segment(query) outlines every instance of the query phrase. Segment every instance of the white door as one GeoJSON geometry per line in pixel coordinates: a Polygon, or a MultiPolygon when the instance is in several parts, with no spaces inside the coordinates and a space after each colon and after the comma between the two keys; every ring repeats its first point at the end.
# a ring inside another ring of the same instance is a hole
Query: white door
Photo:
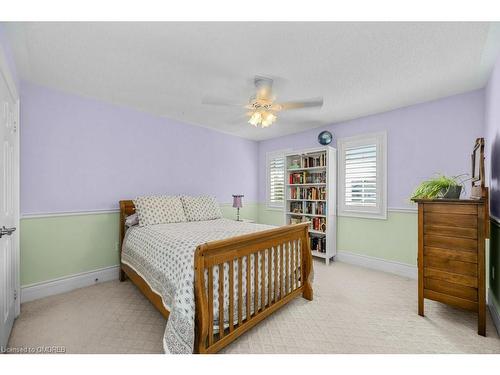
{"type": "Polygon", "coordinates": [[[18,296],[19,284],[19,233],[17,229],[19,220],[19,192],[18,188],[19,174],[19,159],[18,154],[19,144],[18,117],[19,111],[17,94],[4,64],[0,63],[0,351],[4,351],[13,325],[14,319],[19,312],[19,300],[18,296]]]}

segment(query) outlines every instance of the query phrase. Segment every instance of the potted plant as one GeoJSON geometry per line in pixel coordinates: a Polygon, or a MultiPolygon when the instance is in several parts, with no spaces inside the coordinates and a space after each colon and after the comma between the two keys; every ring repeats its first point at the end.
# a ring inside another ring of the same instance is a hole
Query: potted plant
{"type": "Polygon", "coordinates": [[[412,195],[411,199],[434,199],[438,198],[449,199],[457,199],[460,197],[464,184],[463,175],[453,176],[450,177],[442,175],[438,175],[437,177],[424,181],[416,188],[412,195]]]}

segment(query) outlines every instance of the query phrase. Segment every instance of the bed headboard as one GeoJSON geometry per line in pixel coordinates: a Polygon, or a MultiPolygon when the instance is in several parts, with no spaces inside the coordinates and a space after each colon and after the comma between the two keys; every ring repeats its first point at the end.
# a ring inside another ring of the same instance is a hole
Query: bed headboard
{"type": "Polygon", "coordinates": [[[125,223],[126,217],[135,213],[136,211],[134,203],[132,200],[121,200],[120,202],[119,200],[120,212],[120,239],[119,246],[120,252],[121,254],[122,245],[125,234],[125,223]]]}

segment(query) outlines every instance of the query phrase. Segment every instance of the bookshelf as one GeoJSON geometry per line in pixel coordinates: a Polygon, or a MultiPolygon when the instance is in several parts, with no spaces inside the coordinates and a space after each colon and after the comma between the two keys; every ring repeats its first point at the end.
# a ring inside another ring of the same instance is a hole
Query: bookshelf
{"type": "Polygon", "coordinates": [[[318,148],[294,151],[285,155],[285,166],[286,170],[285,177],[285,223],[290,224],[302,222],[309,222],[310,228],[309,232],[310,236],[312,256],[324,259],[326,264],[336,255],[336,182],[337,170],[336,149],[328,146],[318,148]]]}

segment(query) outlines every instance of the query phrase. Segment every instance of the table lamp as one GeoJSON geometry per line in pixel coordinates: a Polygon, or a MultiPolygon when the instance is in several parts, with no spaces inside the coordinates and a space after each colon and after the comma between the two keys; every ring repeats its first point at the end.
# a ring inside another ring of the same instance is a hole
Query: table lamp
{"type": "Polygon", "coordinates": [[[233,197],[233,208],[236,208],[237,210],[237,221],[241,221],[240,218],[240,208],[242,208],[242,198],[245,196],[243,195],[232,195],[233,197]]]}

